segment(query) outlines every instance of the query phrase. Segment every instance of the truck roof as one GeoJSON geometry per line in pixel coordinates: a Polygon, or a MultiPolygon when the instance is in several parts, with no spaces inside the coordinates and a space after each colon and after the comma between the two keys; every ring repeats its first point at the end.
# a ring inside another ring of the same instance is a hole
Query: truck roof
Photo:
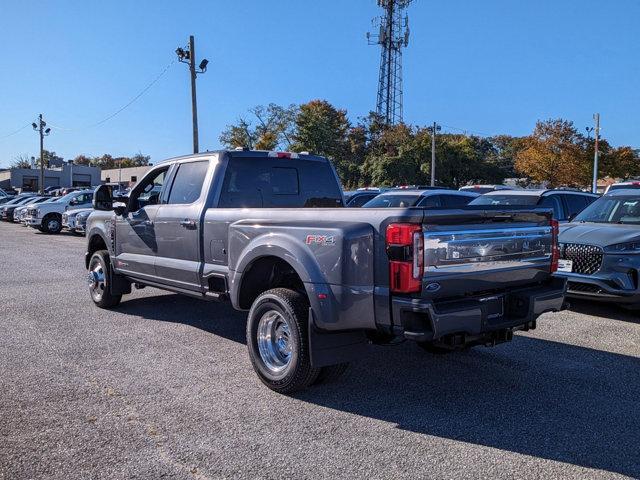
{"type": "Polygon", "coordinates": [[[275,151],[257,150],[241,149],[222,149],[174,157],[163,160],[156,163],[156,166],[171,162],[195,159],[198,158],[205,158],[214,154],[220,154],[225,153],[233,156],[254,157],[266,157],[285,158],[311,160],[324,161],[328,161],[326,158],[318,155],[314,155],[307,152],[293,152],[275,151]]]}
{"type": "Polygon", "coordinates": [[[552,193],[556,192],[564,194],[576,194],[594,196],[598,196],[589,192],[584,192],[577,190],[551,189],[520,189],[518,190],[498,190],[490,192],[485,193],[484,196],[542,196],[548,193],[552,193]]]}
{"type": "Polygon", "coordinates": [[[381,193],[380,196],[391,196],[395,195],[410,196],[425,196],[442,194],[475,197],[479,195],[473,192],[452,190],[448,189],[424,189],[420,190],[414,189],[398,189],[381,193]]]}

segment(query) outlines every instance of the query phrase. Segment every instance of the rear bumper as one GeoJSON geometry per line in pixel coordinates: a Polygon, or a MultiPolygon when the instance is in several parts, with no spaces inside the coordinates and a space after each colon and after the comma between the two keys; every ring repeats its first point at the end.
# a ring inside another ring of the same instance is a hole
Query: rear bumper
{"type": "Polygon", "coordinates": [[[534,328],[536,319],[543,313],[562,310],[565,297],[566,279],[554,276],[549,282],[545,284],[511,290],[499,295],[503,300],[503,309],[501,315],[489,310],[483,297],[467,297],[455,301],[437,302],[421,299],[413,299],[398,297],[392,298],[392,309],[396,333],[404,335],[408,339],[419,341],[435,341],[450,335],[460,334],[472,337],[502,330],[512,330],[534,328]]]}

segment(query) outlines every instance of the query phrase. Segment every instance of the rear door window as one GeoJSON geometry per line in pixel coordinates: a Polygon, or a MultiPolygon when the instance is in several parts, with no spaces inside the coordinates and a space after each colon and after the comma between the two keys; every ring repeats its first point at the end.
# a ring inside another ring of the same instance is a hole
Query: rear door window
{"type": "Polygon", "coordinates": [[[441,196],[437,195],[429,195],[424,197],[418,202],[417,206],[425,208],[437,208],[442,206],[441,196]]]}
{"type": "Polygon", "coordinates": [[[474,197],[472,196],[454,195],[445,194],[440,196],[445,207],[450,208],[458,208],[466,206],[474,197]]]}
{"type": "Polygon", "coordinates": [[[546,208],[551,208],[553,211],[553,217],[557,220],[566,220],[566,215],[565,215],[558,195],[550,195],[542,197],[538,205],[546,208]]]}
{"type": "Polygon", "coordinates": [[[208,169],[209,161],[198,161],[179,164],[179,167],[175,176],[167,202],[169,204],[190,204],[195,202],[200,196],[205,177],[208,169]]]}
{"type": "Polygon", "coordinates": [[[584,209],[588,204],[587,200],[587,196],[583,195],[573,194],[565,194],[563,195],[567,209],[567,217],[574,216],[584,209]]]}
{"type": "Polygon", "coordinates": [[[325,161],[263,157],[253,157],[231,156],[226,171],[219,203],[220,208],[270,208],[329,207],[342,207],[342,194],[337,180],[329,163],[325,161]]]}
{"type": "Polygon", "coordinates": [[[347,207],[362,207],[366,203],[377,196],[377,193],[371,193],[369,194],[361,194],[353,196],[347,203],[347,207]]]}

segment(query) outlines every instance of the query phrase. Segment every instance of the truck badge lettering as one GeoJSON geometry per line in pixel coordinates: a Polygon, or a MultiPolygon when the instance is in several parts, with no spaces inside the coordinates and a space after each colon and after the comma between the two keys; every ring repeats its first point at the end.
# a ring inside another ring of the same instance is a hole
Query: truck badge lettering
{"type": "Polygon", "coordinates": [[[317,244],[315,245],[335,245],[335,236],[319,235],[307,235],[305,242],[307,245],[317,244]]]}

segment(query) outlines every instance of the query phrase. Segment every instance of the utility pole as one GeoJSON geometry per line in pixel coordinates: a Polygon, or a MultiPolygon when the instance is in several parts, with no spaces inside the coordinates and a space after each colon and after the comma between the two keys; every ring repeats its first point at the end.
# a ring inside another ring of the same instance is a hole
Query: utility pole
{"type": "Polygon", "coordinates": [[[595,141],[594,158],[593,177],[592,192],[597,193],[598,168],[599,158],[599,147],[600,125],[600,114],[596,113],[593,117],[595,121],[595,126],[594,135],[595,141]]]}
{"type": "Polygon", "coordinates": [[[51,131],[50,127],[45,129],[46,123],[43,119],[43,115],[39,113],[38,119],[38,123],[32,123],[33,129],[39,133],[40,147],[40,175],[39,188],[40,194],[44,195],[44,136],[48,136],[51,131]]]}
{"type": "Polygon", "coordinates": [[[435,186],[435,179],[436,157],[436,136],[437,132],[441,130],[441,126],[434,122],[432,127],[428,127],[428,130],[431,134],[432,139],[431,158],[431,179],[430,184],[432,187],[435,186]]]}
{"type": "Polygon", "coordinates": [[[197,74],[205,73],[207,68],[208,60],[203,58],[197,70],[195,64],[196,60],[194,35],[189,36],[189,45],[185,48],[187,49],[181,48],[176,49],[176,53],[180,62],[185,63],[189,65],[191,87],[192,107],[193,146],[193,153],[199,153],[199,143],[197,110],[196,89],[196,80],[197,74]]]}

